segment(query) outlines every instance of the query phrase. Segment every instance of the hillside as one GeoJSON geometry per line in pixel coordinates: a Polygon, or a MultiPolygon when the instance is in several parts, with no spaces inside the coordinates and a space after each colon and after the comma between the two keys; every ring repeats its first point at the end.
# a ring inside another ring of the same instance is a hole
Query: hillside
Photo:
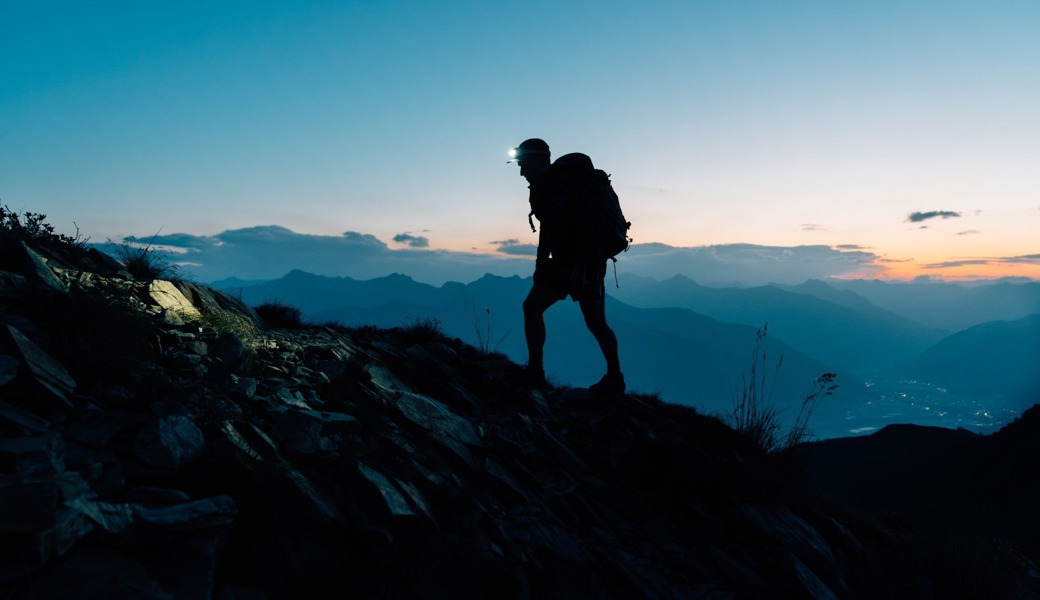
{"type": "Polygon", "coordinates": [[[908,426],[890,426],[870,436],[816,442],[808,446],[813,480],[840,500],[866,510],[898,514],[909,521],[939,530],[950,529],[996,533],[999,539],[1011,540],[1034,558],[1040,557],[1040,521],[1036,517],[1036,507],[1040,502],[1040,481],[1034,475],[1040,471],[1040,405],[1036,405],[994,435],[982,436],[961,430],[908,426]]]}
{"type": "MultiPolygon", "coordinates": [[[[187,282],[138,279],[104,257],[43,243],[27,246],[0,231],[0,478],[0,591],[8,598],[419,598],[799,598],[962,597],[984,588],[990,598],[1019,598],[1040,592],[1029,565],[1014,548],[980,557],[939,554],[927,529],[853,510],[814,491],[802,477],[797,454],[767,455],[719,420],[642,394],[599,398],[575,387],[537,390],[523,386],[518,365],[446,336],[428,323],[393,329],[314,326],[272,329],[274,314],[256,311],[219,292],[187,282]]],[[[989,539],[984,531],[958,538],[971,547],[989,539]]]]}
{"type": "MultiPolygon", "coordinates": [[[[944,337],[939,330],[923,327],[876,305],[849,290],[839,290],[822,281],[808,281],[798,286],[768,286],[749,288],[709,288],[681,276],[658,282],[629,274],[622,279],[620,288],[608,287],[608,318],[619,337],[619,349],[627,380],[633,389],[660,393],[665,399],[709,413],[727,413],[739,391],[757,329],[768,323],[768,335],[763,350],[774,360],[783,355],[783,368],[776,373],[774,399],[785,405],[784,418],[791,418],[813,379],[823,372],[836,373],[841,389],[816,412],[813,429],[820,437],[840,437],[903,422],[946,427],[966,427],[986,434],[997,430],[1035,402],[1037,335],[1023,327],[987,326],[944,337]]],[[[399,274],[363,281],[294,271],[279,279],[250,285],[227,281],[227,291],[252,304],[278,298],[299,307],[309,321],[390,327],[433,318],[439,321],[448,335],[491,347],[520,362],[526,358],[520,304],[531,286],[530,278],[485,276],[473,282],[431,286],[399,274]]],[[[547,369],[560,382],[583,384],[599,379],[604,365],[586,358],[598,352],[574,303],[562,302],[548,311],[547,369]]],[[[1000,284],[982,286],[998,313],[1013,314],[1022,286],[1000,284]]],[[[961,285],[920,284],[932,292],[957,293],[961,285]]],[[[905,285],[892,287],[914,296],[920,292],[905,285]]]]}
{"type": "MultiPolygon", "coordinates": [[[[295,271],[280,279],[227,291],[254,305],[274,298],[296,305],[312,323],[333,321],[350,326],[373,325],[387,328],[435,318],[448,335],[478,344],[481,336],[489,347],[519,361],[526,359],[521,304],[531,285],[530,279],[487,276],[468,284],[450,283],[438,288],[398,275],[363,281],[342,277],[326,277],[295,271]]],[[[619,339],[619,352],[630,389],[659,393],[668,400],[708,412],[729,412],[749,363],[758,325],[726,323],[684,308],[639,308],[608,297],[607,316],[619,339]]],[[[844,433],[851,424],[845,417],[849,406],[861,406],[868,402],[865,385],[825,360],[814,359],[788,346],[770,326],[764,349],[774,361],[783,354],[784,365],[775,381],[775,399],[797,401],[808,391],[814,378],[825,372],[838,372],[843,392],[820,411],[817,430],[832,435],[844,433]]],[[[574,302],[560,302],[545,314],[549,338],[546,350],[546,369],[555,380],[581,385],[597,381],[606,365],[590,358],[600,354],[574,302]]]]}

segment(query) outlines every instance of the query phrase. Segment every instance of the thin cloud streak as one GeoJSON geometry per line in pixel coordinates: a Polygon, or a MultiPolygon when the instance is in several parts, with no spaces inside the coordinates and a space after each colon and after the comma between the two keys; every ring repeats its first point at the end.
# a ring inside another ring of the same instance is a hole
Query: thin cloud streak
{"type": "Polygon", "coordinates": [[[966,258],[927,264],[921,267],[927,269],[939,269],[960,267],[964,266],[987,265],[996,265],[1000,264],[1009,265],[1023,264],[1030,265],[1040,264],[1040,254],[1031,254],[1006,257],[988,257],[966,258]]]}

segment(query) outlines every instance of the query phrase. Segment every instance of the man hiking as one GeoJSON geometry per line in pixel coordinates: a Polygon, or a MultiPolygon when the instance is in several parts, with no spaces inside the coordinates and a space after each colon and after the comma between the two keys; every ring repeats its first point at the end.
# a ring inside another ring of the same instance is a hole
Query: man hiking
{"type": "Polygon", "coordinates": [[[547,386],[544,373],[543,354],[546,332],[543,314],[550,306],[568,296],[578,303],[588,329],[596,339],[606,361],[607,372],[590,390],[597,393],[620,394],[625,392],[625,382],[620,366],[616,336],[606,322],[604,281],[607,257],[596,251],[594,226],[588,217],[592,197],[583,179],[584,172],[593,172],[591,160],[583,154],[569,154],[551,163],[549,145],[541,139],[533,138],[524,141],[510,153],[520,167],[520,174],[529,182],[531,213],[540,222],[537,254],[532,287],[523,304],[528,360],[526,375],[531,384],[540,387],[547,386]]]}

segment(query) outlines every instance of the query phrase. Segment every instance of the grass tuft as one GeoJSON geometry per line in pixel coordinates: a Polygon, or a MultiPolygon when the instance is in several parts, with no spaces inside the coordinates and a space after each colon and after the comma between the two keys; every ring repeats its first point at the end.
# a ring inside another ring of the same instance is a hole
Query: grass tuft
{"type": "Polygon", "coordinates": [[[304,329],[308,326],[303,320],[301,310],[281,300],[276,299],[267,301],[253,308],[268,327],[275,329],[304,329]]]}
{"type": "Polygon", "coordinates": [[[114,244],[109,240],[109,245],[114,246],[113,254],[136,281],[152,281],[157,279],[176,280],[180,278],[179,267],[171,263],[153,247],[153,242],[160,232],[157,232],[147,244],[143,246],[126,243],[114,244]]]}
{"type": "Polygon", "coordinates": [[[257,328],[252,321],[232,311],[220,309],[212,309],[203,312],[199,324],[204,328],[212,331],[217,334],[232,333],[248,347],[254,347],[258,344],[259,335],[257,328]]]}
{"type": "Polygon", "coordinates": [[[404,342],[411,344],[419,344],[444,341],[446,337],[443,330],[440,320],[433,317],[423,317],[412,320],[406,325],[396,330],[404,342]]]}
{"type": "Polygon", "coordinates": [[[474,305],[473,312],[473,319],[476,343],[475,347],[481,355],[488,356],[494,356],[499,355],[498,348],[508,335],[508,333],[504,334],[496,340],[494,340],[493,325],[491,318],[491,311],[489,307],[484,309],[485,314],[483,319],[474,305]]]}
{"type": "Polygon", "coordinates": [[[781,412],[773,398],[776,376],[783,363],[783,354],[778,358],[770,378],[767,371],[767,355],[763,347],[768,328],[768,323],[756,331],[749,374],[742,377],[742,392],[735,404],[731,417],[732,426],[749,441],[768,455],[785,452],[809,439],[812,433],[807,424],[821,399],[831,395],[838,386],[834,382],[837,376],[833,373],[824,373],[814,380],[810,391],[803,399],[795,420],[787,432],[783,432],[780,418],[781,412]]]}

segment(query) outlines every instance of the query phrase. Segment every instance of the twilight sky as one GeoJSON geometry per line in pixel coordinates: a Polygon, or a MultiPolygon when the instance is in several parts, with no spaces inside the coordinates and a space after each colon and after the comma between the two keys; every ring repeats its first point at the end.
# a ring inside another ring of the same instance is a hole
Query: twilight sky
{"type": "Polygon", "coordinates": [[[185,242],[188,259],[216,277],[215,259],[248,279],[293,252],[243,259],[260,239],[321,242],[293,248],[304,258],[323,252],[326,263],[345,245],[446,272],[464,262],[476,273],[495,257],[512,270],[535,238],[527,225],[526,186],[505,151],[529,136],[544,137],[557,155],[581,150],[612,175],[640,251],[628,264],[665,277],[671,265],[697,280],[724,279],[725,268],[702,277],[697,257],[739,257],[769,278],[775,265],[815,265],[796,274],[906,278],[924,275],[958,278],[1040,275],[1040,3],[1033,0],[991,2],[613,1],[583,2],[390,1],[292,2],[39,2],[0,3],[0,202],[16,211],[42,211],[60,231],[88,236],[96,242],[133,236],[185,242]],[[205,250],[228,249],[237,239],[241,264],[205,250]]]}

